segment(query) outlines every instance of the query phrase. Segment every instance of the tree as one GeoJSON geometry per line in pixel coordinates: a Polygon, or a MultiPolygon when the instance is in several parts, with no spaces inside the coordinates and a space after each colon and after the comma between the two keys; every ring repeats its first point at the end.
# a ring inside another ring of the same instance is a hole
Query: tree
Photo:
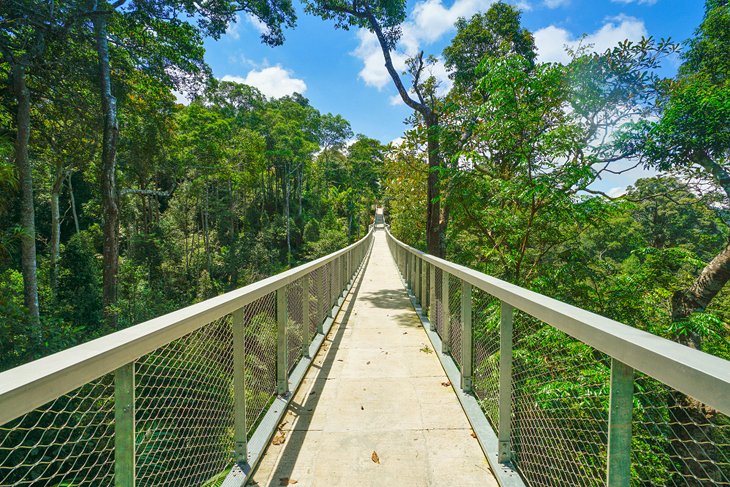
{"type": "MultiPolygon", "coordinates": [[[[726,224],[730,225],[730,133],[727,129],[730,124],[730,64],[727,59],[727,53],[730,49],[730,7],[726,0],[711,0],[706,3],[706,14],[694,38],[688,42],[688,50],[683,55],[684,62],[676,79],[666,83],[660,105],[661,117],[658,121],[633,124],[630,140],[641,147],[648,166],[680,175],[687,179],[710,187],[716,198],[715,208],[723,218],[726,224]]],[[[701,348],[701,338],[691,330],[689,319],[693,313],[703,311],[730,280],[730,241],[702,270],[693,283],[687,288],[676,292],[672,298],[672,321],[686,324],[688,329],[683,343],[701,348]]]]}
{"type": "Polygon", "coordinates": [[[218,0],[202,5],[180,0],[165,0],[161,2],[151,0],[128,3],[124,0],[95,2],[91,15],[99,68],[99,84],[104,125],[101,147],[101,185],[104,220],[104,252],[103,279],[105,318],[109,327],[115,328],[117,324],[115,305],[117,300],[117,279],[119,260],[119,210],[116,177],[116,156],[119,133],[117,113],[117,99],[113,91],[111,69],[110,26],[117,38],[122,38],[130,67],[144,70],[167,84],[182,87],[186,85],[184,75],[205,75],[201,33],[218,38],[238,11],[250,13],[265,23],[270,31],[261,37],[266,44],[277,45],[283,41],[282,24],[292,25],[295,17],[290,0],[256,0],[241,3],[218,0]],[[197,27],[181,18],[181,13],[197,19],[197,27]]]}
{"type": "Polygon", "coordinates": [[[42,61],[48,43],[63,37],[77,17],[81,5],[72,1],[64,2],[59,5],[41,0],[33,0],[26,2],[3,2],[0,6],[0,17],[2,24],[0,31],[0,54],[9,71],[9,80],[16,105],[15,116],[15,127],[16,131],[14,156],[20,182],[21,204],[21,223],[22,231],[21,242],[24,291],[24,303],[29,312],[34,328],[33,332],[36,342],[41,340],[40,319],[38,297],[35,214],[33,191],[32,169],[29,151],[31,132],[31,94],[28,84],[28,74],[42,61]]]}

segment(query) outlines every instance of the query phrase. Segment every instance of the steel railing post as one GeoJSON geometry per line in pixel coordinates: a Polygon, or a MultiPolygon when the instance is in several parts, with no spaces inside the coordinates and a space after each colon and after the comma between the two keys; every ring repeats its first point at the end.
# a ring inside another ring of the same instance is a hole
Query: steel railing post
{"type": "Polygon", "coordinates": [[[306,358],[310,358],[309,350],[310,340],[309,324],[310,320],[310,273],[302,277],[301,291],[302,301],[302,355],[306,358]]]}
{"type": "Polygon", "coordinates": [[[498,436],[498,460],[501,464],[511,461],[511,422],[512,400],[512,349],[513,327],[513,306],[501,301],[500,326],[500,350],[499,373],[499,413],[498,436]]]}
{"type": "Polygon", "coordinates": [[[324,334],[323,324],[324,322],[324,318],[320,319],[320,317],[326,316],[326,314],[322,314],[322,309],[326,298],[325,289],[325,276],[326,274],[324,265],[317,270],[317,310],[318,308],[317,317],[317,334],[324,334]]]}
{"type": "Polygon", "coordinates": [[[631,476],[631,447],[634,369],[617,360],[612,357],[611,364],[609,413],[607,464],[607,487],[629,487],[631,476]]]}
{"type": "Polygon", "coordinates": [[[288,343],[286,330],[288,318],[287,293],[287,285],[276,290],[276,305],[277,327],[277,393],[284,396],[288,391],[288,343]]]}
{"type": "Polygon", "coordinates": [[[330,261],[329,278],[330,283],[329,290],[329,308],[330,306],[329,316],[333,318],[335,317],[335,303],[337,299],[335,288],[336,264],[336,260],[330,261]]]}
{"type": "Polygon", "coordinates": [[[247,438],[246,415],[245,384],[245,342],[244,311],[242,307],[232,313],[233,355],[234,370],[233,375],[234,399],[234,448],[235,462],[240,464],[247,463],[247,438]]]}
{"type": "Polygon", "coordinates": [[[428,313],[430,325],[430,330],[434,331],[438,328],[436,326],[438,318],[436,310],[436,266],[430,263],[429,268],[429,313],[428,313]]]}
{"type": "Polygon", "coordinates": [[[461,280],[461,312],[462,328],[461,332],[462,344],[462,350],[461,357],[462,361],[461,374],[461,388],[466,392],[471,392],[472,388],[472,372],[473,350],[472,321],[472,305],[471,301],[472,287],[470,283],[461,280]]]}
{"type": "Polygon", "coordinates": [[[421,259],[421,272],[420,293],[420,297],[422,313],[426,317],[428,306],[428,288],[427,278],[428,272],[428,264],[425,260],[421,259]]]}
{"type": "Polygon", "coordinates": [[[441,305],[442,341],[442,353],[450,353],[450,344],[451,326],[450,309],[449,286],[449,273],[442,269],[442,288],[441,299],[442,307],[441,305]]]}
{"type": "Polygon", "coordinates": [[[114,439],[115,443],[114,464],[115,487],[134,487],[136,481],[135,426],[135,365],[133,361],[115,370],[114,377],[115,425],[114,439]]]}

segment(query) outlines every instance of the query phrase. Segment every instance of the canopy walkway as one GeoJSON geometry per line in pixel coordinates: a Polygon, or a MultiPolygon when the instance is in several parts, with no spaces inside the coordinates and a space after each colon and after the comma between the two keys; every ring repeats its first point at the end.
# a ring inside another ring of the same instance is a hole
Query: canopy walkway
{"type": "Polygon", "coordinates": [[[416,250],[392,238],[379,213],[369,235],[347,248],[259,282],[0,374],[0,486],[116,486],[370,485],[529,486],[730,485],[730,363],[416,250]]]}

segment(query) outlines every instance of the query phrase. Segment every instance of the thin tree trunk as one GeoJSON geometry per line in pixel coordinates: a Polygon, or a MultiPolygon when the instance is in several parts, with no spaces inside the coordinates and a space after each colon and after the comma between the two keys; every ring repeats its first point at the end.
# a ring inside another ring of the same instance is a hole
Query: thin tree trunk
{"type": "Polygon", "coordinates": [[[428,167],[429,165],[427,196],[427,221],[426,232],[428,253],[441,258],[445,257],[445,232],[447,223],[442,212],[440,184],[440,171],[441,165],[438,118],[432,114],[426,117],[427,135],[428,167]]]}
{"type": "Polygon", "coordinates": [[[100,85],[104,123],[102,144],[101,187],[102,206],[104,219],[103,234],[103,301],[105,322],[108,328],[113,329],[118,328],[118,314],[116,308],[118,289],[119,225],[119,215],[116,182],[116,154],[119,130],[117,116],[117,108],[116,99],[112,93],[108,36],[107,31],[108,15],[103,13],[94,16],[93,20],[96,46],[100,72],[100,85]]]}
{"type": "Polygon", "coordinates": [[[42,337],[40,326],[37,278],[37,265],[35,235],[35,219],[33,193],[32,170],[29,155],[30,125],[30,95],[26,80],[26,67],[19,62],[12,67],[13,89],[17,102],[16,124],[17,130],[15,145],[15,157],[20,183],[21,196],[20,215],[20,221],[22,230],[21,239],[21,264],[24,287],[24,301],[29,313],[35,341],[40,344],[42,337]]]}
{"type": "Polygon", "coordinates": [[[211,274],[211,269],[212,265],[211,256],[211,252],[209,236],[209,189],[208,184],[206,179],[206,185],[205,202],[203,212],[203,219],[204,241],[206,252],[206,256],[207,270],[209,277],[211,274]]]}
{"type": "Polygon", "coordinates": [[[50,284],[54,298],[57,294],[58,274],[58,265],[60,254],[60,236],[61,226],[59,198],[63,180],[63,175],[58,173],[61,171],[57,169],[56,179],[51,189],[51,196],[50,200],[51,212],[51,232],[50,255],[50,284]]]}
{"type": "Polygon", "coordinates": [[[80,228],[75,199],[72,183],[72,174],[69,172],[67,179],[70,198],[71,209],[75,227],[76,234],[80,233],[80,228]]]}
{"type": "Polygon", "coordinates": [[[286,230],[287,252],[287,263],[291,263],[291,249],[290,226],[290,186],[285,170],[285,176],[286,180],[284,181],[285,189],[285,210],[286,230]]]}
{"type": "MultiPolygon", "coordinates": [[[[672,298],[672,322],[682,322],[688,319],[692,313],[704,310],[730,279],[730,242],[724,249],[709,263],[703,269],[700,274],[689,288],[675,292],[672,298]]],[[[701,338],[695,334],[688,334],[684,340],[680,339],[684,344],[701,350],[701,338]]]]}

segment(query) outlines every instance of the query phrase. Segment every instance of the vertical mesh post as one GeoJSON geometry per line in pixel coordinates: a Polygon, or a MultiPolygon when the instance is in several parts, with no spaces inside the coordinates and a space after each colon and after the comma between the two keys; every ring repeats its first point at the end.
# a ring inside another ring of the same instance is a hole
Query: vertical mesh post
{"type": "Polygon", "coordinates": [[[277,327],[277,393],[284,396],[288,391],[288,364],[288,344],[286,332],[288,318],[287,293],[287,285],[276,290],[276,305],[277,327]]]}
{"type": "Polygon", "coordinates": [[[462,361],[461,374],[461,388],[466,392],[471,392],[472,388],[473,350],[472,317],[472,307],[471,300],[472,288],[471,283],[461,280],[461,314],[462,328],[461,332],[462,344],[462,350],[461,357],[462,361]]]}
{"type": "Polygon", "coordinates": [[[115,423],[115,448],[114,461],[115,487],[134,487],[136,475],[135,432],[135,370],[134,361],[116,369],[114,377],[115,423]]]}
{"type": "Polygon", "coordinates": [[[430,330],[435,332],[438,318],[436,311],[436,267],[432,263],[429,267],[429,310],[430,330]]]}
{"type": "Polygon", "coordinates": [[[234,395],[234,453],[236,463],[243,464],[247,462],[247,437],[246,414],[245,385],[245,340],[244,317],[244,309],[242,308],[232,312],[233,361],[234,361],[233,381],[234,395]]]}
{"type": "Polygon", "coordinates": [[[512,375],[512,347],[513,325],[513,306],[501,301],[500,334],[499,386],[499,389],[498,458],[499,463],[505,463],[511,460],[511,437],[512,383],[511,379],[512,375]]]}
{"type": "Polygon", "coordinates": [[[631,445],[633,402],[633,391],[634,369],[613,358],[611,364],[609,413],[608,438],[608,452],[607,487],[628,487],[631,479],[631,445]]]}
{"type": "Polygon", "coordinates": [[[310,294],[310,280],[309,275],[305,275],[301,280],[302,319],[302,353],[303,357],[310,358],[309,351],[309,344],[310,308],[309,298],[310,294]]]}
{"type": "Polygon", "coordinates": [[[449,273],[442,269],[442,284],[441,288],[442,294],[442,302],[441,311],[442,315],[441,319],[442,327],[442,354],[450,353],[451,327],[451,321],[449,305],[450,301],[449,292],[449,273]]]}

